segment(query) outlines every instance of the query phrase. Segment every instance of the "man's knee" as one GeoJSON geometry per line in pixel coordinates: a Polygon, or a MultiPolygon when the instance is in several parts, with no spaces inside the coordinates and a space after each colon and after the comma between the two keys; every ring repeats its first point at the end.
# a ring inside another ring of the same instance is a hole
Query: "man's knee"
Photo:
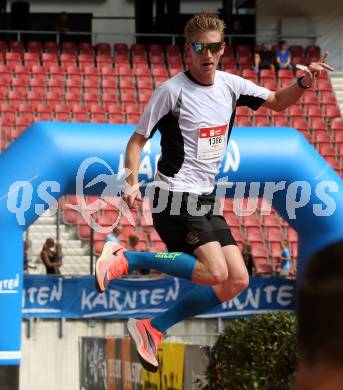
{"type": "Polygon", "coordinates": [[[243,291],[248,287],[249,283],[249,276],[248,272],[243,271],[239,276],[230,279],[230,275],[227,282],[231,284],[231,285],[234,290],[237,291],[237,294],[241,293],[243,291]]]}
{"type": "Polygon", "coordinates": [[[224,282],[228,279],[228,270],[225,261],[220,262],[218,258],[218,262],[217,262],[207,268],[210,276],[211,282],[212,280],[211,284],[215,285],[220,284],[224,282]]]}

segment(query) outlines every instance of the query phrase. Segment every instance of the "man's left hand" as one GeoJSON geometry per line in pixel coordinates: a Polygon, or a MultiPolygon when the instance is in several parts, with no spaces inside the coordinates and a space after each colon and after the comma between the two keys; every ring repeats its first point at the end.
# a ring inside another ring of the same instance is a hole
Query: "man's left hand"
{"type": "Polygon", "coordinates": [[[302,81],[304,85],[312,85],[313,81],[319,77],[322,71],[334,71],[335,69],[331,66],[325,63],[326,60],[328,56],[328,53],[326,53],[316,62],[311,63],[307,66],[296,66],[302,71],[302,75],[299,77],[303,76],[303,81],[302,81]]]}

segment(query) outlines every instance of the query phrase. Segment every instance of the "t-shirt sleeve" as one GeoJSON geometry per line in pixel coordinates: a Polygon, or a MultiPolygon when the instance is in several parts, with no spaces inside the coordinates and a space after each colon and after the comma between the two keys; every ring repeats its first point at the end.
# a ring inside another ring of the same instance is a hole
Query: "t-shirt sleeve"
{"type": "Polygon", "coordinates": [[[237,101],[236,106],[246,106],[256,111],[268,98],[271,92],[271,91],[263,87],[259,86],[251,81],[238,77],[239,80],[237,101]]]}
{"type": "Polygon", "coordinates": [[[151,133],[155,126],[159,121],[163,117],[172,110],[172,94],[170,89],[167,85],[162,85],[156,88],[149,102],[140,119],[137,127],[135,131],[143,136],[147,139],[150,137],[151,133]]]}

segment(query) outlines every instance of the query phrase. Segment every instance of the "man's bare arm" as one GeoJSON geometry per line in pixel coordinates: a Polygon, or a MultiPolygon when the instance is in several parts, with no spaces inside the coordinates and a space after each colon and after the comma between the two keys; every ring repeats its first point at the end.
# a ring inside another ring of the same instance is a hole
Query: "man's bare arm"
{"type": "MultiPolygon", "coordinates": [[[[306,89],[301,88],[296,81],[295,83],[271,93],[267,101],[263,105],[264,107],[269,108],[275,111],[281,111],[285,109],[297,101],[303,94],[306,89]]],[[[311,63],[308,67],[304,67],[302,71],[302,80],[300,81],[303,86],[307,86],[312,85],[315,79],[319,76],[322,71],[333,71],[334,69],[329,65],[325,63],[326,55],[320,59],[318,63],[311,63]]]]}
{"type": "Polygon", "coordinates": [[[141,156],[142,150],[147,141],[147,140],[144,136],[137,133],[134,133],[131,137],[128,143],[126,148],[125,159],[125,168],[129,170],[129,176],[125,179],[128,185],[128,189],[123,196],[123,198],[127,203],[130,208],[134,208],[135,204],[135,201],[141,201],[141,196],[140,192],[138,188],[132,192],[129,191],[129,186],[133,186],[138,183],[138,173],[141,160],[141,156]]]}

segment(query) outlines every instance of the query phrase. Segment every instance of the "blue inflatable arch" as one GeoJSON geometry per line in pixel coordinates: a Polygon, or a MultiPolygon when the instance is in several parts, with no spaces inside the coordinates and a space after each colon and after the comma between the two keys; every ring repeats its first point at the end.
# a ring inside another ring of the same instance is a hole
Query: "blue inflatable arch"
{"type": "MultiPolygon", "coordinates": [[[[75,181],[78,170],[83,161],[94,156],[107,162],[116,173],[123,162],[123,155],[127,141],[134,130],[134,126],[45,122],[32,124],[0,157],[0,246],[1,250],[0,273],[0,365],[18,365],[20,361],[21,307],[21,300],[23,277],[23,232],[38,218],[36,205],[45,203],[45,209],[53,201],[52,197],[42,196],[44,187],[56,198],[66,194],[74,194],[76,185],[75,181]]],[[[343,237],[342,223],[343,219],[342,180],[308,142],[295,130],[288,128],[235,128],[232,135],[232,148],[235,155],[236,169],[228,171],[230,153],[228,153],[219,176],[225,183],[228,175],[231,182],[246,182],[258,188],[256,182],[278,183],[280,190],[276,192],[273,198],[273,206],[291,225],[299,233],[299,263],[301,268],[313,252],[343,237]]],[[[159,140],[157,134],[144,151],[141,179],[152,180],[156,157],[160,151],[159,140]]],[[[108,173],[102,164],[94,164],[86,171],[85,182],[92,180],[101,173],[108,173]]],[[[267,192],[267,186],[271,184],[262,184],[259,190],[260,196],[267,192]]],[[[228,190],[227,196],[232,196],[234,188],[228,190]]],[[[100,186],[97,191],[102,192],[100,186]]]]}

